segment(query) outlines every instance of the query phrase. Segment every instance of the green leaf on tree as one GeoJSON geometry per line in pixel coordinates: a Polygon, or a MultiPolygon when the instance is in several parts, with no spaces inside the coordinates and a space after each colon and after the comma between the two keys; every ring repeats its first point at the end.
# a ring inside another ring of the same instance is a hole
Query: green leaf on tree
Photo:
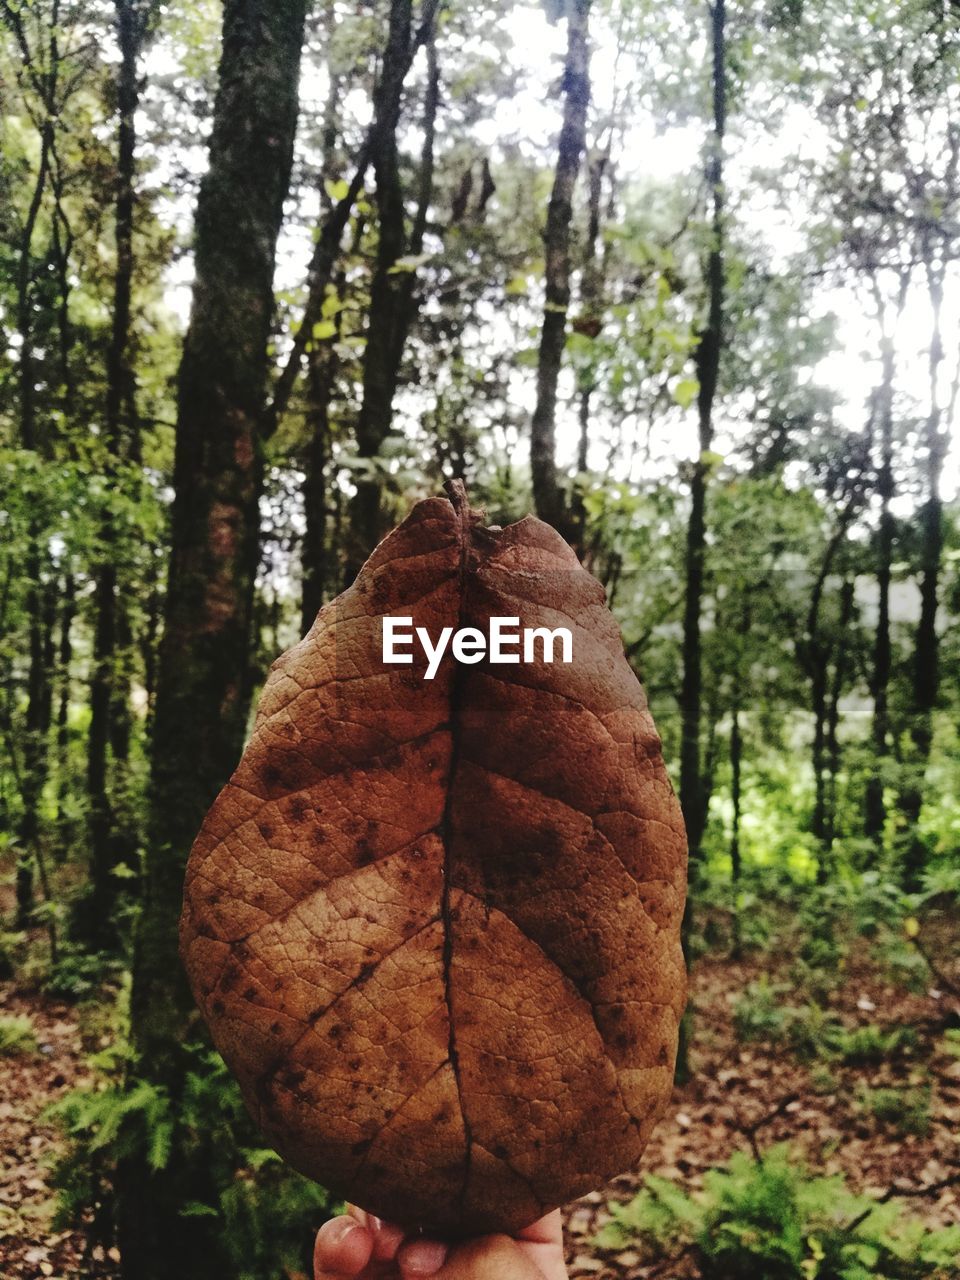
{"type": "Polygon", "coordinates": [[[687,408],[691,405],[699,390],[699,384],[697,380],[692,378],[685,378],[676,383],[672,392],[674,401],[683,408],[687,408]]]}

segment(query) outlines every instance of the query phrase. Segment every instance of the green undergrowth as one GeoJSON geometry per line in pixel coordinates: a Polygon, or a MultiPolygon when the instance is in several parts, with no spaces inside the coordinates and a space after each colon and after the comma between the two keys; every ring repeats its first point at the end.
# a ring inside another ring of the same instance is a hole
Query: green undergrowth
{"type": "Polygon", "coordinates": [[[70,1092],[46,1110],[47,1117],[57,1122],[66,1138],[65,1149],[52,1171],[58,1194],[57,1226],[84,1230],[90,1246],[117,1244],[117,1203],[118,1171],[129,1157],[144,1154],[150,1171],[167,1185],[182,1186],[177,1198],[186,1231],[191,1219],[206,1218],[213,1222],[221,1269],[238,1280],[268,1280],[309,1271],[313,1234],[337,1205],[323,1188],[289,1169],[272,1150],[265,1148],[246,1110],[236,1084],[215,1052],[199,1045],[190,1051],[191,1063],[175,1100],[166,1089],[131,1075],[127,1052],[115,1047],[90,1059],[99,1076],[93,1087],[70,1092]]]}
{"type": "Polygon", "coordinates": [[[33,1024],[29,1017],[22,1015],[2,1015],[0,1019],[0,1057],[13,1057],[33,1054],[37,1052],[38,1046],[33,1024]]]}
{"type": "Polygon", "coordinates": [[[725,1166],[705,1173],[703,1190],[691,1194],[663,1178],[647,1177],[645,1187],[630,1203],[609,1205],[613,1219],[596,1238],[601,1248],[638,1247],[652,1260],[686,1252],[695,1258],[703,1280],[945,1280],[956,1277],[960,1263],[960,1226],[933,1230],[892,1201],[884,1204],[850,1191],[842,1177],[815,1175],[783,1145],[772,1148],[759,1160],[736,1152],[725,1166]]]}
{"type": "Polygon", "coordinates": [[[819,1003],[843,983],[852,950],[867,954],[879,974],[901,989],[923,993],[932,977],[921,946],[927,929],[954,918],[960,893],[960,871],[938,864],[926,870],[918,892],[904,892],[895,869],[855,871],[855,851],[848,851],[828,883],[819,884],[806,877],[785,876],[764,867],[751,867],[736,885],[719,874],[706,878],[698,891],[699,934],[692,941],[692,954],[733,952],[735,956],[791,957],[791,963],[781,972],[793,991],[819,1003]]]}
{"type": "Polygon", "coordinates": [[[871,1088],[864,1086],[859,1095],[859,1104],[862,1110],[873,1116],[879,1123],[901,1135],[911,1134],[920,1137],[928,1136],[931,1122],[931,1089],[925,1086],[900,1088],[894,1087],[871,1088]]]}
{"type": "Polygon", "coordinates": [[[914,1028],[901,1025],[883,1026],[871,1023],[847,1028],[837,1015],[812,1002],[806,1005],[788,1004],[786,997],[793,989],[786,984],[772,983],[764,976],[748,985],[736,999],[733,1009],[734,1030],[740,1040],[787,1046],[802,1060],[818,1059],[852,1066],[873,1065],[913,1053],[919,1043],[914,1028]]]}

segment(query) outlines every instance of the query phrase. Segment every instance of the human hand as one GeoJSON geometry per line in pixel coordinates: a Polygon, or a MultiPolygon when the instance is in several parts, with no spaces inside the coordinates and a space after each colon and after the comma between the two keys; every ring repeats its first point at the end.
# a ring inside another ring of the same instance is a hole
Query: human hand
{"type": "Polygon", "coordinates": [[[561,1217],[558,1209],[513,1236],[489,1235],[450,1245],[421,1236],[407,1236],[399,1226],[385,1223],[350,1205],[346,1214],[326,1222],[317,1235],[314,1253],[315,1280],[385,1280],[398,1276],[405,1280],[505,1280],[567,1280],[563,1246],[561,1217]]]}

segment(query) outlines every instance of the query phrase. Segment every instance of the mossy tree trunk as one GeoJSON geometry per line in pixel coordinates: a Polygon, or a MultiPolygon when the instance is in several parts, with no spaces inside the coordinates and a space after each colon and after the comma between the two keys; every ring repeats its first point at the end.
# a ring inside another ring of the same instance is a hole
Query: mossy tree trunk
{"type": "MultiPolygon", "coordinates": [[[[177,954],[177,930],[185,860],[205,812],[235,766],[242,746],[249,707],[250,624],[258,559],[262,421],[265,403],[276,244],[291,173],[306,0],[228,0],[224,6],[222,50],[207,173],[202,184],[196,212],[194,301],[179,376],[170,563],[154,717],[150,821],[143,910],[135,945],[130,1018],[137,1076],[168,1092],[176,1112],[185,1072],[184,1046],[192,1005],[177,954]]],[[[183,1203],[203,1187],[204,1172],[175,1147],[163,1172],[151,1173],[144,1151],[133,1155],[121,1168],[119,1226],[124,1280],[154,1280],[227,1275],[212,1249],[211,1218],[181,1218],[183,1203]]]]}

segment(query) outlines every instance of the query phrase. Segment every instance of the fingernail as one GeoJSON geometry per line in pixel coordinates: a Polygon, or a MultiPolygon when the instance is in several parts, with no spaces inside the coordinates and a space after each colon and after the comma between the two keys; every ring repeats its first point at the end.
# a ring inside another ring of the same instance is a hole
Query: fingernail
{"type": "Polygon", "coordinates": [[[403,1252],[402,1267],[405,1272],[421,1275],[430,1275],[440,1270],[446,1259],[448,1247],[439,1241],[420,1240],[412,1242],[403,1252]]]}
{"type": "Polygon", "coordinates": [[[362,1226],[352,1215],[343,1215],[334,1219],[328,1228],[326,1234],[330,1243],[337,1244],[343,1241],[350,1232],[362,1226]]]}

